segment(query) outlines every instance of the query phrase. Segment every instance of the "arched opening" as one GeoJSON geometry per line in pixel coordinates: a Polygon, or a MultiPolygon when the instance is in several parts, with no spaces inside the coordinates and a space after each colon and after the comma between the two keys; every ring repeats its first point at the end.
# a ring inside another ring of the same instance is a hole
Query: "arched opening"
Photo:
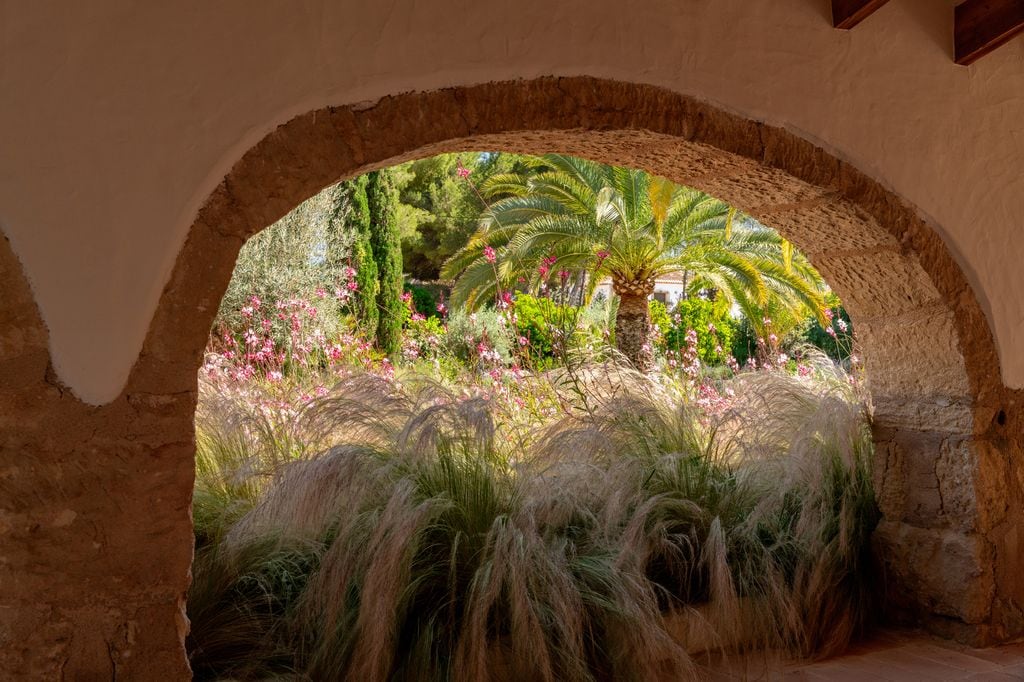
{"type": "MultiPolygon", "coordinates": [[[[856,169],[790,132],[728,114],[707,104],[654,87],[584,78],[544,78],[389,97],[371,105],[316,110],[287,122],[246,153],[208,200],[190,230],[123,396],[104,408],[89,408],[56,390],[45,375],[27,382],[14,395],[31,396],[59,418],[102,418],[115,435],[128,434],[137,445],[96,464],[92,480],[98,490],[109,486],[108,471],[131,484],[116,513],[103,522],[164,560],[141,559],[115,571],[130,576],[150,570],[131,606],[112,615],[91,611],[98,639],[127,641],[126,622],[145,622],[131,657],[120,665],[182,669],[182,596],[187,584],[195,379],[210,325],[243,241],[325,186],[372,169],[441,152],[498,149],[526,153],[558,151],[616,164],[643,168],[724,199],[783,233],[806,253],[846,303],[866,349],[877,449],[876,487],[884,519],[876,534],[877,550],[889,573],[894,609],[947,635],[979,643],[1015,637],[1024,629],[1024,587],[1013,578],[1021,567],[1022,501],[1011,482],[1020,476],[1021,418],[1014,408],[1021,395],[1002,386],[989,327],[961,270],[933,229],[909,206],[856,169]],[[129,522],[134,509],[156,518],[164,532],[156,535],[129,522]],[[157,511],[146,506],[157,496],[166,504],[157,511]]],[[[69,451],[83,459],[113,435],[92,433],[69,451]]],[[[25,329],[40,329],[37,316],[29,315],[25,329]]]]}

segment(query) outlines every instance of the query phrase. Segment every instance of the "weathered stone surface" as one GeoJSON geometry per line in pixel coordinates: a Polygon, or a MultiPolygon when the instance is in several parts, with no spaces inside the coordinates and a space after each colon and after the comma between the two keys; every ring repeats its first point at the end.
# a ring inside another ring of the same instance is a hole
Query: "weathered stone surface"
{"type": "Polygon", "coordinates": [[[874,481],[880,507],[886,519],[906,523],[918,528],[953,528],[963,532],[974,532],[978,526],[977,494],[978,458],[972,439],[938,432],[899,430],[888,432],[876,429],[876,448],[874,466],[874,481]]]}
{"type": "MultiPolygon", "coordinates": [[[[937,395],[912,401],[901,395],[883,395],[876,392],[872,397],[874,412],[873,422],[876,429],[907,429],[954,434],[971,433],[976,423],[976,411],[967,396],[953,397],[937,395]]],[[[886,370],[882,360],[874,363],[879,372],[886,370]]]]}
{"type": "Polygon", "coordinates": [[[875,532],[874,541],[884,566],[888,591],[898,607],[910,612],[919,611],[957,619],[968,624],[983,624],[990,615],[994,589],[990,550],[984,539],[977,535],[968,535],[954,530],[924,529],[903,523],[883,521],[875,532]]]}
{"type": "MultiPolygon", "coordinates": [[[[971,384],[960,350],[955,327],[954,313],[942,307],[936,306],[897,317],[879,318],[853,318],[858,341],[863,347],[871,392],[885,398],[880,404],[891,404],[900,400],[905,401],[911,396],[916,400],[926,400],[940,405],[944,402],[957,403],[970,396],[971,384]]],[[[885,415],[876,411],[876,415],[884,421],[885,415]]]]}
{"type": "Polygon", "coordinates": [[[828,193],[821,190],[820,199],[814,202],[786,204],[766,205],[754,211],[754,215],[763,223],[772,227],[788,238],[817,263],[819,254],[849,253],[884,248],[895,249],[899,246],[895,238],[876,224],[863,210],[850,203],[837,198],[835,192],[828,193]]]}
{"type": "Polygon", "coordinates": [[[922,309],[940,303],[939,295],[929,281],[926,273],[915,260],[888,248],[875,248],[832,255],[829,251],[812,258],[816,266],[840,297],[851,315],[866,318],[879,318],[897,316],[922,309]]]}

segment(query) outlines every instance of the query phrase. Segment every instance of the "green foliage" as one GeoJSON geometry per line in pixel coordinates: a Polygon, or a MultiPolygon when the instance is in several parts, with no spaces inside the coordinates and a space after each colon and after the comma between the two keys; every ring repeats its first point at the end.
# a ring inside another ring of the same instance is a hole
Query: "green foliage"
{"type": "Polygon", "coordinates": [[[833,315],[831,320],[806,309],[802,311],[802,315],[790,320],[784,317],[779,322],[779,316],[771,319],[771,327],[763,331],[763,323],[753,324],[746,316],[740,319],[733,341],[733,355],[742,366],[749,358],[756,357],[759,349],[758,339],[764,339],[772,333],[784,333],[777,343],[778,347],[791,355],[798,355],[802,348],[809,345],[818,348],[834,361],[847,362],[854,346],[853,327],[849,317],[839,298],[832,292],[827,292],[823,310],[833,315]],[[834,336],[828,333],[827,329],[832,329],[834,336]]]}
{"type": "Polygon", "coordinates": [[[503,364],[511,361],[513,344],[510,335],[511,331],[508,327],[502,315],[492,310],[482,310],[473,313],[459,310],[452,313],[448,319],[445,340],[447,352],[470,366],[475,366],[480,354],[477,346],[482,342],[488,350],[497,351],[503,364]]]}
{"type": "Polygon", "coordinates": [[[672,330],[672,321],[665,304],[657,300],[651,299],[648,305],[651,325],[663,339],[672,330]]]}
{"type": "Polygon", "coordinates": [[[515,299],[516,328],[517,334],[528,341],[529,355],[536,360],[555,357],[556,348],[556,337],[561,336],[560,332],[574,329],[576,311],[567,306],[561,306],[546,298],[539,298],[521,292],[515,299]]]}
{"type": "Polygon", "coordinates": [[[706,364],[716,365],[725,363],[733,348],[733,342],[738,324],[731,315],[728,303],[722,299],[712,301],[701,296],[691,296],[678,302],[671,317],[671,329],[664,334],[666,349],[678,350],[686,347],[686,332],[691,329],[697,332],[698,340],[697,346],[700,359],[706,364]]]}
{"type": "MultiPolygon", "coordinates": [[[[214,327],[215,331],[224,329],[238,335],[259,321],[246,316],[253,296],[260,300],[274,327],[274,336],[281,340],[288,336],[286,325],[280,324],[274,314],[275,304],[299,296],[310,296],[321,286],[331,292],[345,281],[343,270],[353,247],[352,235],[345,225],[350,208],[348,194],[342,186],[332,186],[302,203],[286,216],[249,239],[240,251],[232,277],[221,303],[214,327]]],[[[334,297],[320,301],[322,323],[325,333],[332,334],[341,328],[342,307],[334,297]]]]}
{"type": "Polygon", "coordinates": [[[417,352],[417,358],[433,358],[438,356],[440,351],[447,345],[448,330],[444,325],[439,317],[425,316],[421,319],[415,318],[409,320],[406,325],[405,334],[406,344],[414,344],[417,352]]]}
{"type": "Polygon", "coordinates": [[[756,358],[758,350],[758,333],[750,322],[748,318],[744,316],[739,319],[734,332],[731,347],[732,355],[740,366],[745,366],[751,358],[756,358]]]}
{"type": "MultiPolygon", "coordinates": [[[[493,201],[468,244],[447,262],[442,274],[456,278],[452,302],[477,308],[492,300],[496,292],[526,280],[531,291],[556,284],[571,273],[587,272],[590,291],[604,278],[611,278],[619,295],[644,291],[657,276],[685,272],[692,292],[711,289],[751,310],[773,299],[784,299],[816,310],[821,307],[821,276],[775,232],[749,219],[736,220],[732,207],[703,193],[638,170],[609,166],[561,154],[551,154],[532,160],[527,173],[494,175],[482,186],[484,194],[493,201]]],[[[620,317],[632,327],[616,335],[618,346],[637,367],[648,364],[645,339],[647,318],[620,307],[620,317]]]]}
{"type": "Polygon", "coordinates": [[[397,194],[393,186],[389,171],[384,170],[368,173],[367,195],[371,224],[371,244],[378,271],[379,285],[377,305],[379,315],[376,337],[377,346],[384,353],[390,355],[396,353],[401,345],[401,331],[407,309],[401,298],[403,287],[402,258],[400,235],[397,219],[397,194]]]}
{"type": "Polygon", "coordinates": [[[412,306],[414,311],[428,317],[435,317],[438,315],[437,306],[438,302],[437,287],[429,286],[425,286],[421,284],[407,281],[404,286],[405,291],[412,295],[412,306]]]}
{"type": "Polygon", "coordinates": [[[371,220],[367,194],[368,176],[363,175],[343,183],[343,187],[349,198],[351,209],[347,223],[354,239],[352,254],[352,266],[356,272],[355,280],[358,286],[355,296],[357,317],[361,328],[371,335],[375,334],[378,324],[379,314],[377,303],[379,284],[378,266],[373,254],[371,220]]]}
{"type": "Polygon", "coordinates": [[[529,366],[536,368],[549,368],[567,359],[567,354],[580,349],[585,349],[589,355],[606,347],[614,341],[610,334],[615,316],[615,303],[606,300],[594,301],[588,306],[582,307],[559,304],[549,298],[536,297],[523,293],[516,295],[515,304],[516,335],[526,340],[527,344],[519,348],[519,352],[529,366]]]}
{"type": "Polygon", "coordinates": [[[836,295],[830,292],[826,299],[825,308],[832,312],[833,317],[824,324],[815,316],[809,316],[805,318],[797,329],[795,335],[800,341],[814,346],[820,349],[834,360],[843,362],[849,359],[854,344],[853,327],[849,315],[836,295]],[[826,329],[832,329],[834,336],[828,333],[826,329]]]}
{"type": "Polygon", "coordinates": [[[406,269],[413,277],[423,280],[436,280],[445,261],[463,247],[476,229],[479,217],[486,207],[474,188],[491,176],[524,167],[522,157],[512,154],[471,152],[460,154],[443,154],[407,163],[399,167],[404,173],[400,187],[399,219],[401,226],[403,256],[406,269]],[[469,179],[460,177],[457,172],[460,164],[470,173],[469,179]]]}

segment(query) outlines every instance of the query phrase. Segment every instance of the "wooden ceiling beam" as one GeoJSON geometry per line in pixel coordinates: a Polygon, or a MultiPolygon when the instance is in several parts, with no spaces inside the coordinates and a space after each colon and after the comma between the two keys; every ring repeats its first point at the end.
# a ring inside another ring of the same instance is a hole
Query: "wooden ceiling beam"
{"type": "Polygon", "coordinates": [[[967,0],[955,7],[954,20],[955,62],[961,65],[968,65],[1004,44],[1024,30],[1024,0],[967,0]]]}
{"type": "Polygon", "coordinates": [[[833,27],[845,30],[851,29],[888,2],[888,0],[831,0],[833,27]]]}

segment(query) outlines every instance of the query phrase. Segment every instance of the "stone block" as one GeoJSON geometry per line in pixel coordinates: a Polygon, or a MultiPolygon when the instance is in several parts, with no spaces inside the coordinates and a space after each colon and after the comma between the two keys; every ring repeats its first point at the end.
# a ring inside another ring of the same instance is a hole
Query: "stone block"
{"type": "MultiPolygon", "coordinates": [[[[871,318],[899,316],[925,307],[941,305],[939,295],[925,272],[915,260],[894,250],[877,248],[864,251],[837,255],[824,254],[816,255],[811,251],[811,260],[832,288],[840,297],[855,323],[860,317],[871,318]]],[[[834,231],[852,236],[855,232],[837,227],[834,231]]]]}
{"type": "Polygon", "coordinates": [[[854,320],[857,339],[864,349],[869,387],[872,394],[883,396],[890,401],[901,398],[907,401],[927,401],[934,396],[937,404],[942,399],[958,402],[969,399],[971,389],[959,343],[952,311],[941,306],[896,317],[854,320]]]}
{"type": "Polygon", "coordinates": [[[884,521],[876,529],[873,539],[876,552],[883,562],[887,583],[887,592],[900,603],[895,604],[922,614],[931,613],[959,620],[968,624],[982,624],[990,614],[994,590],[991,553],[984,539],[979,535],[962,533],[955,530],[924,529],[903,523],[884,521]]]}

